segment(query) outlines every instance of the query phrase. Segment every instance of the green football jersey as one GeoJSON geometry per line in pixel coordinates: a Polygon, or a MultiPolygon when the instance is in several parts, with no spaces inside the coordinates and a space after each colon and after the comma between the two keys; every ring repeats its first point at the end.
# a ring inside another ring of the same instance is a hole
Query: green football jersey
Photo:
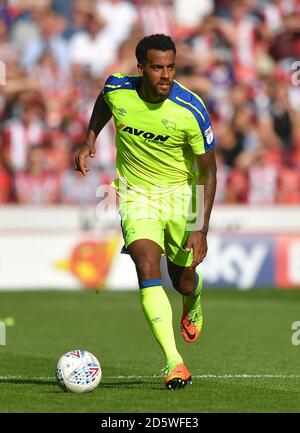
{"type": "Polygon", "coordinates": [[[167,99],[160,103],[149,103],[142,100],[139,96],[137,90],[141,77],[116,73],[107,78],[103,91],[104,98],[112,112],[116,129],[116,146],[117,150],[116,167],[119,179],[131,187],[149,188],[158,187],[169,187],[174,188],[191,182],[194,176],[193,171],[194,154],[202,154],[214,148],[215,142],[208,113],[202,101],[198,96],[175,81],[167,99]]]}

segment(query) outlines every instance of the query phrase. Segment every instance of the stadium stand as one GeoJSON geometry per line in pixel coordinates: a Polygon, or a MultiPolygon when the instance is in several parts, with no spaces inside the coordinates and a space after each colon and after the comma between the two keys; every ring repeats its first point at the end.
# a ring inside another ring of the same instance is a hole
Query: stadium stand
{"type": "Polygon", "coordinates": [[[39,1],[21,0],[0,2],[0,59],[6,68],[6,84],[0,87],[0,203],[23,203],[40,205],[48,203],[96,203],[96,196],[87,191],[95,190],[97,184],[109,183],[115,176],[114,167],[115,151],[113,126],[109,123],[97,141],[97,157],[92,161],[93,171],[81,186],[73,169],[72,154],[83,138],[94,101],[108,74],[115,72],[136,73],[134,49],[139,39],[146,34],[162,32],[169,33],[174,39],[178,48],[177,65],[177,80],[201,96],[210,112],[217,140],[218,178],[217,204],[300,204],[300,75],[297,67],[300,57],[300,0],[240,0],[236,1],[218,0],[193,1],[194,8],[185,8],[182,0],[149,0],[141,1],[110,0],[39,1]]]}

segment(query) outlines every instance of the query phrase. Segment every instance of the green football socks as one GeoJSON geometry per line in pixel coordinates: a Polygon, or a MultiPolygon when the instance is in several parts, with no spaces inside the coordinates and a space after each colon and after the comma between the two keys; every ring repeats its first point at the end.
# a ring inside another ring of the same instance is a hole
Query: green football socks
{"type": "Polygon", "coordinates": [[[198,312],[200,316],[201,314],[202,316],[201,300],[201,291],[203,282],[201,273],[198,271],[196,271],[196,282],[194,291],[189,295],[183,296],[183,306],[184,311],[189,313],[198,312]]]}
{"type": "Polygon", "coordinates": [[[168,298],[162,286],[151,286],[151,287],[140,288],[140,298],[143,310],[147,320],[155,337],[163,351],[166,358],[167,366],[174,365],[183,362],[182,358],[177,350],[174,336],[172,318],[172,309],[168,298]]]}

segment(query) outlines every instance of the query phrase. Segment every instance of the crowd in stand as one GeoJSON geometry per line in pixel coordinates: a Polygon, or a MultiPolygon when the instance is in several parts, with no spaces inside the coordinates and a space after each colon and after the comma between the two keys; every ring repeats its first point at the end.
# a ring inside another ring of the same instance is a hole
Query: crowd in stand
{"type": "Polygon", "coordinates": [[[201,96],[210,113],[217,142],[218,182],[216,202],[220,204],[237,203],[263,205],[278,204],[300,204],[300,0],[294,0],[103,0],[0,0],[0,203],[43,204],[91,204],[97,202],[96,191],[98,185],[110,183],[115,177],[114,127],[110,121],[97,140],[97,155],[89,163],[93,168],[85,178],[73,169],[74,150],[82,143],[94,102],[108,75],[114,72],[136,73],[135,46],[144,35],[162,33],[171,35],[177,46],[177,80],[201,96]]]}

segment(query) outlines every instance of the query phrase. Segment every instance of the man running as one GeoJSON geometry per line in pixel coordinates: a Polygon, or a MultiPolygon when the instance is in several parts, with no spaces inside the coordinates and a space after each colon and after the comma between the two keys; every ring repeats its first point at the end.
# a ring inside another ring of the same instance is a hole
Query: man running
{"type": "Polygon", "coordinates": [[[202,278],[196,267],[207,255],[207,232],[216,189],[216,164],[214,150],[215,142],[208,113],[201,98],[174,80],[176,48],[171,38],[161,33],[143,38],[136,47],[138,75],[134,76],[118,73],[109,76],[95,103],[84,142],[75,156],[75,169],[84,175],[88,174],[87,158],[95,156],[95,142],[98,134],[113,115],[116,129],[116,166],[118,177],[114,184],[120,199],[120,213],[125,246],[135,265],[139,283],[141,304],[149,325],[165,356],[167,365],[164,383],[168,389],[180,388],[191,382],[191,375],[176,347],[172,322],[172,308],[162,284],[160,263],[162,254],[166,255],[169,274],[174,288],[182,295],[183,309],[181,324],[181,332],[185,342],[192,343],[199,338],[203,322],[201,303],[202,278]],[[191,206],[194,202],[194,197],[201,202],[199,194],[194,194],[195,177],[204,194],[201,219],[195,216],[198,223],[191,225],[191,206]]]}

